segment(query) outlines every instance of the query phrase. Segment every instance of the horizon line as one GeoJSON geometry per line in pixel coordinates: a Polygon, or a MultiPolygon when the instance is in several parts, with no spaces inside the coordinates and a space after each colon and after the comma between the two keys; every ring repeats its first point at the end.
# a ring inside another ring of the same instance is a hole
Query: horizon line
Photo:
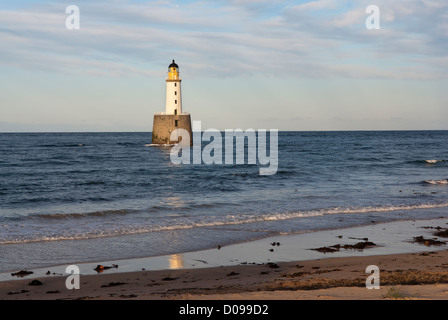
{"type": "MultiPolygon", "coordinates": [[[[434,131],[448,131],[448,129],[370,129],[348,130],[282,130],[276,129],[270,128],[272,129],[254,129],[255,131],[260,130],[278,130],[278,132],[403,132],[434,131]]],[[[46,134],[55,133],[65,133],[69,134],[76,133],[152,133],[152,129],[151,131],[6,131],[4,132],[0,131],[0,134],[37,134],[42,133],[46,134]]],[[[223,133],[226,129],[215,129],[223,133]]],[[[233,130],[242,129],[240,128],[234,128],[233,130]]],[[[252,129],[251,127],[247,129],[252,129]]],[[[192,132],[197,132],[196,130],[192,132]]],[[[205,130],[200,131],[204,132],[205,130]]]]}

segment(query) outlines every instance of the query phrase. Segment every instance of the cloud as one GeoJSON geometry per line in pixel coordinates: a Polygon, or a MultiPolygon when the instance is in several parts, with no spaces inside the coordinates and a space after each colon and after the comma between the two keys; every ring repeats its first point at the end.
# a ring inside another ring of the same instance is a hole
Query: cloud
{"type": "Polygon", "coordinates": [[[202,1],[187,1],[183,2],[163,1],[144,2],[124,1],[78,1],[81,12],[81,30],[68,31],[65,27],[65,6],[55,1],[17,9],[0,9],[0,35],[2,42],[0,62],[18,68],[46,70],[65,73],[80,73],[110,76],[144,76],[160,74],[172,58],[180,60],[193,76],[235,77],[264,75],[278,77],[297,77],[326,78],[330,77],[408,79],[438,79],[447,77],[446,53],[448,48],[448,26],[443,2],[426,0],[394,1],[378,0],[376,4],[381,10],[381,30],[366,30],[364,23],[366,18],[365,9],[370,3],[366,1],[317,0],[298,3],[256,0],[202,1]]]}

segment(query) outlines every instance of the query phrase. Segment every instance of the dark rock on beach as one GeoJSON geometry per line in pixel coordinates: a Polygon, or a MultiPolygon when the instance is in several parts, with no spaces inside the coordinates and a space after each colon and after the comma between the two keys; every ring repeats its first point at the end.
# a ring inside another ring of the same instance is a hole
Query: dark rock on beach
{"type": "Polygon", "coordinates": [[[275,263],[270,262],[268,263],[267,264],[269,268],[272,268],[275,269],[280,267],[275,263]]]}
{"type": "Polygon", "coordinates": [[[100,286],[103,288],[106,287],[113,287],[128,284],[124,282],[110,282],[109,284],[100,286]]]}
{"type": "Polygon", "coordinates": [[[21,294],[29,292],[28,290],[24,290],[23,288],[23,290],[15,292],[9,292],[6,294],[11,295],[21,294]]]}
{"type": "Polygon", "coordinates": [[[27,285],[34,286],[39,286],[44,284],[40,281],[38,280],[33,280],[27,285]]]}
{"type": "Polygon", "coordinates": [[[353,245],[348,244],[342,245],[340,244],[336,244],[328,247],[323,247],[311,249],[309,250],[314,250],[323,253],[331,253],[339,251],[342,248],[346,250],[354,249],[361,250],[372,247],[376,246],[376,244],[372,242],[368,241],[362,241],[364,242],[359,242],[353,245]]]}
{"type": "Polygon", "coordinates": [[[440,237],[448,237],[448,229],[444,229],[446,230],[439,231],[434,233],[435,236],[440,237]]]}
{"type": "Polygon", "coordinates": [[[114,268],[118,268],[118,265],[114,264],[111,266],[107,266],[97,265],[96,268],[93,269],[99,273],[104,271],[105,270],[106,270],[114,268]]]}
{"type": "Polygon", "coordinates": [[[371,247],[376,246],[376,244],[372,242],[368,241],[363,241],[365,242],[359,242],[354,245],[353,244],[353,249],[363,249],[371,247]]]}
{"type": "Polygon", "coordinates": [[[323,253],[332,253],[338,251],[339,251],[340,245],[336,245],[339,247],[334,246],[328,247],[323,247],[311,249],[312,250],[313,250],[323,253]]]}
{"type": "Polygon", "coordinates": [[[425,238],[422,236],[416,236],[418,237],[414,237],[414,243],[418,243],[423,244],[427,246],[436,245],[445,245],[446,243],[447,242],[436,240],[438,239],[433,239],[425,238]]]}
{"type": "Polygon", "coordinates": [[[22,270],[20,271],[15,273],[11,273],[12,276],[23,277],[34,273],[31,271],[22,270]]]}
{"type": "Polygon", "coordinates": [[[58,290],[49,290],[51,291],[47,291],[46,294],[56,294],[61,292],[58,290]]]}

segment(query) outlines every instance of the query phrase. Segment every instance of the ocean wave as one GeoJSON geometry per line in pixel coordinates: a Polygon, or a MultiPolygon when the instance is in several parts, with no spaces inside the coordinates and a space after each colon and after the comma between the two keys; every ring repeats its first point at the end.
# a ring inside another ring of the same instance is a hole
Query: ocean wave
{"type": "MultiPolygon", "coordinates": [[[[440,203],[438,204],[422,204],[410,205],[354,207],[341,207],[327,208],[305,211],[299,211],[280,213],[271,213],[259,215],[251,214],[218,216],[212,217],[208,216],[194,217],[179,217],[163,221],[159,220],[156,224],[151,218],[151,223],[147,220],[141,220],[145,223],[138,222],[130,223],[125,221],[112,224],[107,224],[99,223],[93,226],[86,223],[86,226],[94,229],[69,233],[67,233],[67,228],[62,228],[59,235],[55,229],[51,229],[52,234],[40,234],[19,236],[13,232],[14,236],[6,237],[0,240],[0,244],[10,244],[51,241],[70,240],[83,240],[117,236],[143,234],[153,232],[173,231],[197,228],[209,228],[227,226],[233,226],[254,223],[272,222],[303,218],[315,217],[336,214],[364,214],[368,213],[439,208],[448,207],[448,203],[440,203]]],[[[83,218],[87,216],[97,216],[108,215],[113,213],[119,215],[131,213],[134,210],[117,210],[113,211],[100,211],[87,214],[72,214],[68,215],[60,214],[46,215],[45,217],[50,219],[73,218],[83,218]]]]}
{"type": "Polygon", "coordinates": [[[418,160],[414,160],[408,161],[405,163],[412,164],[420,164],[418,165],[426,164],[424,165],[432,164],[436,164],[441,163],[448,162],[448,160],[440,159],[423,159],[425,160],[420,159],[418,160]]]}
{"type": "Polygon", "coordinates": [[[425,180],[424,182],[425,184],[440,185],[444,185],[448,184],[448,179],[443,179],[439,180],[425,180]]]}
{"type": "Polygon", "coordinates": [[[441,162],[445,162],[448,160],[424,160],[426,163],[431,164],[435,164],[441,162]]]}
{"type": "Polygon", "coordinates": [[[216,203],[191,204],[179,207],[175,207],[168,205],[156,205],[149,208],[143,209],[129,209],[107,210],[96,211],[92,212],[76,213],[57,213],[33,214],[28,216],[14,217],[12,218],[16,219],[25,220],[29,218],[44,220],[63,220],[87,218],[91,217],[122,216],[134,214],[147,214],[157,212],[179,210],[189,211],[199,209],[210,209],[218,207],[226,206],[233,207],[240,206],[237,204],[219,202],[216,203]]]}
{"type": "Polygon", "coordinates": [[[77,143],[72,143],[74,144],[46,144],[38,145],[38,147],[49,148],[63,148],[78,147],[82,147],[86,146],[85,144],[81,143],[75,144],[77,143]]]}
{"type": "Polygon", "coordinates": [[[140,211],[136,210],[131,210],[123,209],[121,210],[108,210],[91,212],[83,213],[64,213],[42,214],[37,214],[28,216],[35,219],[51,220],[72,219],[76,219],[92,217],[114,216],[130,214],[140,211]]]}
{"type": "Polygon", "coordinates": [[[141,144],[137,142],[117,142],[116,144],[120,146],[138,146],[141,144]]]}
{"type": "Polygon", "coordinates": [[[99,181],[91,180],[93,181],[88,181],[79,183],[76,185],[80,186],[97,185],[102,185],[106,184],[105,181],[99,181]]]}
{"type": "Polygon", "coordinates": [[[170,147],[175,146],[175,144],[145,144],[146,147],[170,147]]]}

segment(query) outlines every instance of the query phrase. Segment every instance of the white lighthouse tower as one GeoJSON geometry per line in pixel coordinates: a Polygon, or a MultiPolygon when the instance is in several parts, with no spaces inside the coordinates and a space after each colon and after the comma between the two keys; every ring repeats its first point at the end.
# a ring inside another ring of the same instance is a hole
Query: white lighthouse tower
{"type": "Polygon", "coordinates": [[[181,79],[179,75],[179,66],[175,63],[174,59],[170,65],[169,64],[168,71],[168,76],[166,80],[166,115],[178,115],[182,114],[182,109],[181,86],[181,79]]]}

